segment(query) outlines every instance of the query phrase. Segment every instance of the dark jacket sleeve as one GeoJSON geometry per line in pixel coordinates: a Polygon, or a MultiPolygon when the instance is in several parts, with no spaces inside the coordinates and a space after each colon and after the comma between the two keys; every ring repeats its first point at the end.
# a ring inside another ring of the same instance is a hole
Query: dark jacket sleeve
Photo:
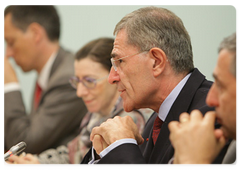
{"type": "MultiPolygon", "coordinates": [[[[142,164],[146,163],[144,159],[138,146],[139,145],[131,144],[123,144],[115,148],[101,159],[98,163],[99,164],[142,164]]],[[[83,159],[81,163],[82,164],[88,164],[92,159],[92,148],[90,148],[90,149],[83,159]]]]}
{"type": "Polygon", "coordinates": [[[49,91],[44,100],[44,101],[36,112],[31,114],[27,114],[24,107],[21,94],[19,91],[10,92],[5,94],[5,114],[4,118],[5,132],[5,150],[7,150],[12,146],[16,144],[21,141],[26,142],[27,146],[24,152],[35,153],[39,153],[49,148],[54,148],[62,144],[66,144],[77,134],[77,130],[83,117],[87,111],[82,100],[77,97],[75,93],[74,89],[70,89],[71,87],[67,85],[63,85],[53,89],[49,91]]]}

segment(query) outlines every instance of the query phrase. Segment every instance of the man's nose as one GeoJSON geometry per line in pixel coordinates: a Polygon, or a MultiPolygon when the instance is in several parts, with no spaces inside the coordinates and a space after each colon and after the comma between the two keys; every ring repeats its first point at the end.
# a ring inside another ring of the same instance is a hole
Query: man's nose
{"type": "Polygon", "coordinates": [[[217,107],[219,104],[218,98],[218,94],[215,83],[214,82],[208,93],[206,100],[207,105],[211,107],[217,107]]]}
{"type": "Polygon", "coordinates": [[[110,84],[114,84],[120,81],[120,78],[117,70],[116,72],[113,67],[112,67],[109,74],[108,81],[110,84]]]}

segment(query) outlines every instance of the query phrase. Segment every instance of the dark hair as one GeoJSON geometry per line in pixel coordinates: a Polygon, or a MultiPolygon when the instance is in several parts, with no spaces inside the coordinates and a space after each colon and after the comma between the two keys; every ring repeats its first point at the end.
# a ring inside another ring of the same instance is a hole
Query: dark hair
{"type": "Polygon", "coordinates": [[[165,52],[172,67],[176,73],[189,72],[194,68],[193,62],[193,58],[191,42],[190,37],[181,19],[172,12],[168,10],[163,8],[153,7],[144,7],[132,12],[133,13],[128,14],[117,24],[114,31],[115,36],[120,30],[125,29],[127,33],[128,39],[128,43],[137,47],[142,51],[147,51],[154,47],[157,47],[161,49],[165,52]]]}
{"type": "Polygon", "coordinates": [[[223,40],[220,44],[218,51],[219,52],[224,49],[225,49],[232,53],[233,55],[233,56],[230,68],[230,72],[236,77],[236,33],[233,33],[233,34],[223,39],[223,40]]]}
{"type": "Polygon", "coordinates": [[[32,23],[35,22],[39,24],[45,29],[49,39],[52,41],[59,40],[60,34],[60,22],[59,17],[56,10],[53,6],[33,6],[25,5],[27,6],[18,5],[15,5],[11,6],[7,6],[5,9],[4,13],[4,17],[9,14],[12,14],[12,22],[15,26],[24,31],[26,31],[27,27],[32,23]]]}
{"type": "Polygon", "coordinates": [[[76,53],[75,58],[75,59],[79,61],[80,60],[87,57],[91,58],[92,60],[101,64],[106,70],[110,71],[110,70],[112,66],[110,59],[111,59],[111,52],[113,48],[114,39],[112,38],[101,38],[91,41],[85,45],[76,53]]]}

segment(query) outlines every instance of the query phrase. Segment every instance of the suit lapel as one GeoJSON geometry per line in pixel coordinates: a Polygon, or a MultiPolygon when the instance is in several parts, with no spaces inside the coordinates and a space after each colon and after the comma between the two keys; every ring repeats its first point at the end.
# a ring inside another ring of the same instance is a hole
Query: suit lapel
{"type": "Polygon", "coordinates": [[[152,132],[152,130],[149,138],[149,142],[146,147],[150,147],[146,149],[147,153],[151,152],[150,156],[149,157],[149,163],[157,163],[161,161],[164,155],[171,144],[169,138],[169,134],[168,123],[171,121],[175,120],[179,120],[179,115],[183,112],[189,111],[189,107],[191,104],[193,98],[197,90],[201,85],[205,78],[197,69],[194,69],[194,70],[186,83],[173,104],[170,110],[162,127],[156,143],[154,147],[153,148],[152,152],[150,151],[151,149],[152,140],[150,140],[152,132]]]}
{"type": "Polygon", "coordinates": [[[145,159],[146,160],[150,160],[150,158],[152,154],[153,148],[154,148],[152,136],[152,130],[154,128],[152,128],[150,129],[149,130],[150,134],[149,135],[147,139],[148,139],[147,143],[146,144],[145,151],[144,149],[143,155],[145,159]]]}
{"type": "Polygon", "coordinates": [[[49,79],[51,78],[51,77],[57,69],[60,64],[62,61],[64,57],[64,51],[60,46],[60,48],[57,55],[55,60],[53,64],[50,72],[49,79]]]}
{"type": "Polygon", "coordinates": [[[139,146],[140,149],[145,159],[145,160],[149,160],[149,158],[151,154],[153,148],[153,144],[151,136],[152,134],[152,130],[154,121],[157,115],[157,114],[155,111],[150,117],[146,123],[145,126],[144,130],[142,134],[142,136],[144,139],[144,143],[140,145],[139,146]]]}
{"type": "MultiPolygon", "coordinates": [[[[60,47],[54,62],[53,63],[50,73],[49,77],[49,81],[47,82],[50,82],[50,80],[54,73],[57,69],[58,67],[61,63],[63,59],[64,55],[64,50],[60,47]]],[[[40,106],[45,95],[47,91],[48,90],[43,90],[45,91],[42,91],[41,97],[39,102],[39,106],[40,106]]]]}

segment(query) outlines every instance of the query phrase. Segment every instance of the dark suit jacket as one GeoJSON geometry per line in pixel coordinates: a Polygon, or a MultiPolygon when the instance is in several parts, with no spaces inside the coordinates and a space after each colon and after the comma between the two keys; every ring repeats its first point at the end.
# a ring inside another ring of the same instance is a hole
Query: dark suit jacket
{"type": "Polygon", "coordinates": [[[60,145],[65,145],[76,136],[78,135],[78,131],[81,121],[87,110],[82,100],[76,96],[76,90],[72,88],[68,81],[70,77],[74,75],[74,56],[70,53],[60,48],[55,60],[51,69],[49,80],[46,90],[42,92],[39,106],[37,110],[32,109],[31,114],[26,114],[21,92],[19,91],[13,91],[5,94],[4,99],[5,100],[4,104],[5,108],[4,112],[5,136],[5,150],[8,150],[12,146],[21,141],[25,141],[27,145],[25,152],[34,153],[39,153],[50,148],[55,148],[60,145]]]}
{"type": "MultiPolygon", "coordinates": [[[[169,135],[168,122],[175,120],[179,120],[179,116],[182,112],[186,112],[190,113],[193,109],[198,109],[205,113],[206,111],[214,109],[208,107],[205,102],[207,94],[212,84],[212,82],[206,80],[204,76],[197,70],[199,69],[194,69],[191,75],[175,101],[172,106],[161,128],[161,130],[155,145],[154,147],[151,135],[152,137],[152,132],[153,124],[157,114],[155,113],[151,116],[145,126],[143,134],[143,138],[145,139],[143,144],[139,146],[132,144],[125,144],[121,145],[114,149],[99,161],[99,163],[114,163],[118,164],[123,163],[135,163],[133,164],[144,163],[152,164],[159,163],[168,163],[173,156],[174,155],[174,151],[169,139],[169,135]]],[[[91,157],[90,151],[82,163],[86,163],[91,157]]]]}

